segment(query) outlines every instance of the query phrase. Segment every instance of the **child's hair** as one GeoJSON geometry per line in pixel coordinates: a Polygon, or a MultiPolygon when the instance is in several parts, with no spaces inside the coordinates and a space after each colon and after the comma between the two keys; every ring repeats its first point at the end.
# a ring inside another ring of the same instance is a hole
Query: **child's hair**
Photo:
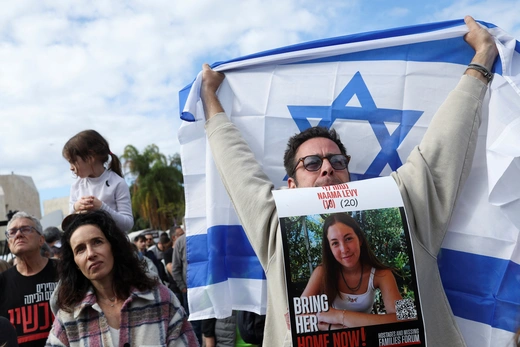
{"type": "Polygon", "coordinates": [[[77,134],[67,141],[62,152],[63,157],[69,162],[74,163],[79,156],[82,160],[87,161],[89,157],[93,157],[94,159],[104,163],[108,161],[110,155],[111,159],[109,169],[122,177],[121,164],[117,156],[111,152],[107,141],[95,130],[86,130],[77,134]]]}

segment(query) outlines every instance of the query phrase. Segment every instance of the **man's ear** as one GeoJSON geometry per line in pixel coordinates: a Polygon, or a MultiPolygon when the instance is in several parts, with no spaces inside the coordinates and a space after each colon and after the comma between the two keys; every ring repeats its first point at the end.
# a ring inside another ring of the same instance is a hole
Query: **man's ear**
{"type": "Polygon", "coordinates": [[[293,188],[297,188],[297,183],[295,179],[291,177],[289,177],[287,182],[288,184],[288,188],[292,189],[293,188]]]}
{"type": "Polygon", "coordinates": [[[45,242],[45,239],[43,235],[40,235],[40,240],[39,245],[40,243],[40,248],[42,247],[45,242]]]}

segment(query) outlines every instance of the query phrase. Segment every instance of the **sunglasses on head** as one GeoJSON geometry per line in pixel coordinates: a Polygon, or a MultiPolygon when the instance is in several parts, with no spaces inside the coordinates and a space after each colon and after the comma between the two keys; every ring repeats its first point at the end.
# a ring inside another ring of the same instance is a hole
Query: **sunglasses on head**
{"type": "Polygon", "coordinates": [[[331,154],[326,156],[310,155],[305,157],[299,158],[293,171],[293,176],[300,162],[302,162],[305,169],[312,172],[320,170],[322,166],[324,159],[327,159],[332,167],[336,170],[343,170],[347,168],[350,160],[350,155],[338,154],[331,154]]]}

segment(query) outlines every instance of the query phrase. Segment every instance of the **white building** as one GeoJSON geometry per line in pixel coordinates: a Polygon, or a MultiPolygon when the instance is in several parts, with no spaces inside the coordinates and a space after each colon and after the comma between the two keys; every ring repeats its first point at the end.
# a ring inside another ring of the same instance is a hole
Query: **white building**
{"type": "Polygon", "coordinates": [[[5,253],[5,231],[6,229],[7,215],[9,211],[24,211],[41,220],[41,214],[39,193],[31,177],[13,174],[7,175],[0,175],[0,253],[5,253]]]}
{"type": "Polygon", "coordinates": [[[10,209],[11,211],[19,210],[24,211],[41,220],[40,197],[37,189],[32,178],[28,176],[24,176],[13,174],[9,175],[0,175],[0,186],[3,191],[4,199],[3,204],[0,208],[0,218],[2,218],[2,212],[8,213],[10,209]]]}

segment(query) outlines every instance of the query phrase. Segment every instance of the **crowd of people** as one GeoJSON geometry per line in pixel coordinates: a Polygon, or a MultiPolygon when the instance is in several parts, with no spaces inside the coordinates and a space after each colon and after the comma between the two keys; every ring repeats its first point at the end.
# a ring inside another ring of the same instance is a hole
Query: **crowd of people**
{"type": "Polygon", "coordinates": [[[127,233],[134,226],[129,188],[122,175],[120,160],[111,151],[107,141],[95,130],[85,130],[73,136],[63,147],[63,156],[70,164],[70,168],[77,178],[71,186],[68,215],[61,224],[61,228],[49,227],[44,230],[38,219],[22,211],[15,213],[8,222],[5,234],[12,257],[10,261],[0,263],[0,346],[67,346],[96,345],[100,346],[133,345],[200,346],[201,336],[196,336],[188,317],[182,294],[172,277],[171,269],[176,266],[171,264],[175,239],[184,233],[180,227],[172,228],[170,235],[166,232],[161,233],[158,244],[145,232],[130,241],[127,233]]]}
{"type": "MultiPolygon", "coordinates": [[[[245,346],[238,324],[245,319],[236,312],[230,318],[188,322],[186,235],[181,227],[175,226],[160,235],[156,245],[152,234],[144,232],[130,241],[126,233],[134,226],[129,189],[123,177],[119,158],[112,153],[106,140],[95,130],[86,130],[75,135],[65,144],[62,153],[77,178],[70,190],[70,215],[65,218],[60,229],[53,227],[43,230],[39,220],[22,211],[17,213],[8,221],[6,236],[10,252],[15,256],[12,264],[0,262],[0,346],[127,346],[150,345],[185,346],[245,346]]],[[[431,128],[403,166],[392,174],[401,192],[412,223],[411,228],[422,292],[427,339],[432,346],[464,346],[463,338],[455,323],[438,276],[435,259],[455,201],[469,170],[475,145],[482,103],[489,80],[486,76],[498,54],[490,34],[467,16],[466,21],[469,31],[465,38],[475,52],[472,64],[436,115],[431,128]]],[[[265,328],[259,342],[267,346],[291,345],[291,333],[286,324],[287,300],[281,239],[272,193],[273,185],[264,174],[238,130],[227,118],[216,93],[225,76],[204,65],[201,90],[209,142],[216,164],[249,239],[266,273],[269,297],[265,328]]],[[[334,299],[333,309],[320,313],[319,322],[327,329],[395,322],[395,301],[401,299],[392,271],[373,256],[359,227],[346,215],[334,215],[325,221],[323,229],[323,264],[315,269],[302,296],[325,294],[334,299]],[[375,289],[381,291],[387,315],[369,315],[375,289]],[[345,299],[348,295],[368,303],[355,309],[345,299]]],[[[346,150],[334,130],[311,128],[290,138],[284,160],[290,188],[338,184],[350,181],[346,150]]]]}
{"type": "MultiPolygon", "coordinates": [[[[130,240],[128,234],[133,225],[133,219],[129,188],[122,176],[120,160],[111,151],[107,141],[95,130],[86,130],[75,135],[63,146],[63,156],[70,164],[70,168],[77,178],[71,187],[68,216],[62,221],[61,228],[53,226],[43,229],[38,219],[22,211],[14,213],[8,222],[6,230],[7,243],[12,256],[9,261],[0,260],[0,346],[71,346],[88,345],[109,346],[113,345],[138,346],[143,345],[198,346],[203,344],[202,321],[188,322],[186,239],[183,228],[177,225],[160,234],[157,243],[154,238],[155,231],[145,230],[130,240]]],[[[212,332],[205,345],[210,346],[216,335],[212,332]]]]}
{"type": "Polygon", "coordinates": [[[109,212],[100,209],[72,214],[65,218],[62,225],[63,231],[56,227],[49,227],[43,230],[39,220],[23,212],[16,212],[8,224],[6,234],[11,252],[14,256],[10,261],[0,260],[0,346],[69,346],[97,343],[104,346],[109,338],[115,346],[123,337],[133,346],[154,343],[172,346],[216,346],[216,336],[220,336],[222,347],[225,340],[238,340],[240,346],[255,346],[244,342],[236,331],[235,316],[225,319],[188,322],[186,236],[181,226],[175,226],[166,232],[161,233],[156,244],[152,231],[144,231],[129,241],[127,234],[119,229],[109,212]],[[148,321],[142,317],[154,317],[148,321]],[[155,339],[165,337],[165,341],[155,339]],[[205,327],[204,335],[202,329],[203,323],[205,327]]]}

